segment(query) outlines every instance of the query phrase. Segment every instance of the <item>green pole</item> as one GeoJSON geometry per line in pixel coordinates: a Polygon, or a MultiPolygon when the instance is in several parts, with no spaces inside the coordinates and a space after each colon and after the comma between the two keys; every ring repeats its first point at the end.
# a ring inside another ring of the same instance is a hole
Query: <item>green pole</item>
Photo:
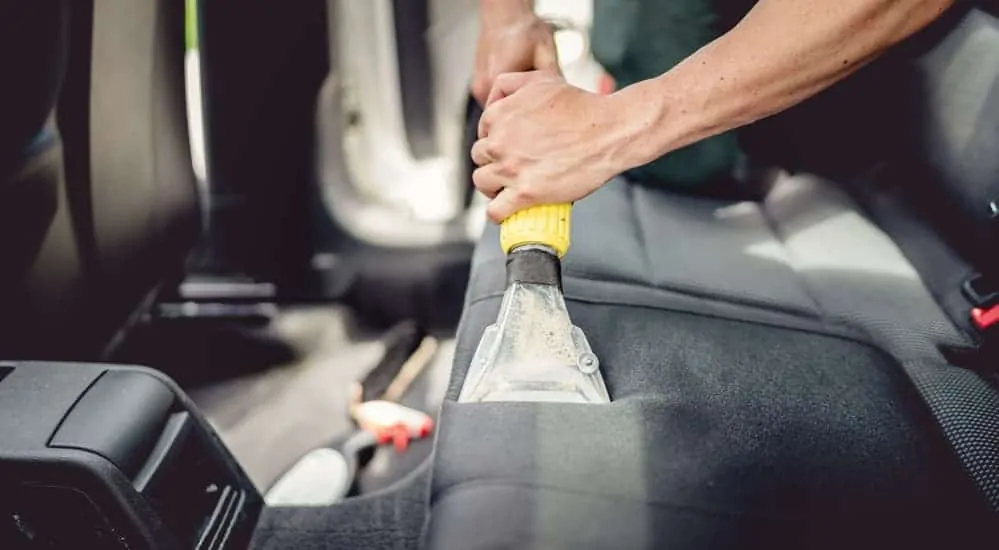
{"type": "Polygon", "coordinates": [[[188,51],[198,49],[198,25],[198,0],[185,0],[185,46],[188,51]]]}

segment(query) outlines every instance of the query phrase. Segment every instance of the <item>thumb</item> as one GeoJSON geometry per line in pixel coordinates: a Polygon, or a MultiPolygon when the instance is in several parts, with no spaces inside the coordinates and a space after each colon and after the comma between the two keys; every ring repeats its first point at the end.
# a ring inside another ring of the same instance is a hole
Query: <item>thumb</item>
{"type": "Polygon", "coordinates": [[[539,75],[539,71],[528,71],[530,72],[508,73],[499,75],[494,81],[485,104],[486,107],[514,93],[518,90],[537,78],[539,75]]]}

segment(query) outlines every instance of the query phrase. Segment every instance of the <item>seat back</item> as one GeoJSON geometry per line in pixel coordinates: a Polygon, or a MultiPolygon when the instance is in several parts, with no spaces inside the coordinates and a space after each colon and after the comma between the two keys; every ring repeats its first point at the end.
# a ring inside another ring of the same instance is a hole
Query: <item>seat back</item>
{"type": "Polygon", "coordinates": [[[189,154],[184,102],[184,3],[167,0],[133,2],[126,0],[66,0],[47,2],[16,0],[4,4],[32,17],[0,18],[0,25],[13,27],[2,35],[21,41],[20,47],[2,49],[2,64],[29,67],[28,78],[9,80],[12,102],[2,106],[23,120],[16,132],[4,130],[2,146],[12,160],[0,178],[0,207],[4,218],[0,240],[0,302],[5,313],[0,323],[0,356],[7,358],[81,359],[97,357],[116,331],[165,277],[179,272],[198,232],[198,197],[189,154]],[[47,119],[50,139],[34,138],[47,119]]]}
{"type": "Polygon", "coordinates": [[[973,8],[963,13],[951,24],[928,30],[931,46],[922,52],[907,66],[906,81],[907,93],[904,97],[905,124],[900,133],[904,156],[896,161],[899,168],[897,178],[910,182],[908,193],[915,201],[924,217],[979,270],[999,274],[999,153],[999,18],[980,9],[973,8]]]}

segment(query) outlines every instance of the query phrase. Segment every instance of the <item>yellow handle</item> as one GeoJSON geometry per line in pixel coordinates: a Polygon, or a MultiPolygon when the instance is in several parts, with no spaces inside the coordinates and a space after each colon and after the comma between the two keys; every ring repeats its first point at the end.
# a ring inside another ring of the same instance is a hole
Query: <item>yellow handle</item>
{"type": "Polygon", "coordinates": [[[560,257],[564,256],[570,246],[570,233],[571,203],[536,206],[526,209],[516,213],[502,222],[500,232],[500,242],[504,253],[509,253],[514,247],[530,244],[535,244],[548,246],[554,249],[560,257]]]}

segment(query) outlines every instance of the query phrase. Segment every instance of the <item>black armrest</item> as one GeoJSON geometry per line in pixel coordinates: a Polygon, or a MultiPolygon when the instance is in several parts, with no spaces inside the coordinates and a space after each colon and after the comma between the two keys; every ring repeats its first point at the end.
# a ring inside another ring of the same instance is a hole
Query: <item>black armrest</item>
{"type": "Polygon", "coordinates": [[[157,372],[142,368],[92,364],[16,363],[0,365],[0,548],[20,548],[29,543],[50,547],[98,548],[205,549],[243,548],[247,545],[263,504],[258,492],[193,405],[172,381],[157,372]]]}

